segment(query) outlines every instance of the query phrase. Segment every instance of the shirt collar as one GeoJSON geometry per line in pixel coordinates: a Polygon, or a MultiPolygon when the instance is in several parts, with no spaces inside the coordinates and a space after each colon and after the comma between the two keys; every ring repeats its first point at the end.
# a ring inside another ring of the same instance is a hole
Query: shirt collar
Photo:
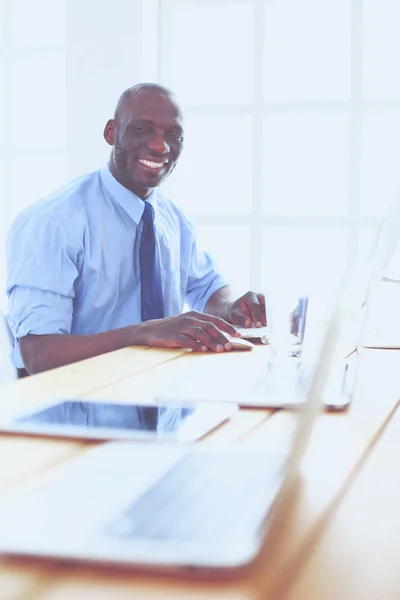
{"type": "MultiPolygon", "coordinates": [[[[144,203],[142,199],[119,183],[112,174],[110,170],[109,163],[105,167],[100,170],[100,176],[102,183],[113,200],[119,204],[136,224],[139,225],[144,209],[144,203]]],[[[148,201],[152,204],[156,212],[157,191],[155,188],[145,200],[148,201]]]]}

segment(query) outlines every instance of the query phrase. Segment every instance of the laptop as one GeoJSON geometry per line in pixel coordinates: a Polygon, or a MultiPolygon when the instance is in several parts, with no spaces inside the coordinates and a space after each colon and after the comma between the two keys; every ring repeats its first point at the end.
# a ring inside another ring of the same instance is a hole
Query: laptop
{"type": "MultiPolygon", "coordinates": [[[[144,374],[143,379],[148,379],[148,389],[152,390],[156,402],[189,402],[209,401],[235,403],[243,407],[266,408],[294,408],[300,406],[306,398],[306,393],[316,361],[316,354],[322,327],[327,327],[326,319],[316,327],[314,315],[314,298],[300,297],[298,304],[299,324],[298,335],[289,335],[289,315],[287,321],[288,326],[286,338],[282,344],[280,339],[275,342],[273,327],[269,325],[268,348],[256,348],[244,356],[206,354],[196,359],[189,355],[168,365],[163,365],[157,368],[157,381],[151,380],[151,375],[144,374]],[[313,327],[306,333],[306,320],[310,320],[313,327]]],[[[349,404],[350,396],[344,391],[349,388],[341,386],[347,363],[335,356],[334,367],[327,386],[332,390],[326,397],[330,408],[344,409],[349,404]]]]}
{"type": "MultiPolygon", "coordinates": [[[[315,298],[300,298],[297,308],[300,317],[298,342],[302,352],[296,357],[296,345],[291,357],[276,356],[272,345],[272,351],[251,352],[245,356],[235,357],[215,356],[211,353],[194,362],[190,356],[182,360],[158,368],[157,384],[149,380],[149,387],[156,388],[153,395],[158,402],[197,402],[201,401],[234,402],[242,407],[267,408],[296,408],[305,401],[315,362],[316,343],[315,334],[324,323],[315,318],[315,298]],[[301,311],[300,300],[308,300],[301,311]]],[[[400,268],[400,197],[394,197],[378,227],[366,260],[358,261],[348,270],[348,288],[350,296],[351,315],[348,319],[341,352],[335,357],[322,402],[327,410],[345,410],[350,404],[356,380],[356,364],[357,357],[353,355],[358,348],[358,355],[362,347],[377,348],[400,348],[400,328],[393,316],[393,311],[385,320],[385,312],[381,307],[389,308],[388,302],[379,302],[379,285],[395,262],[400,268]],[[379,305],[379,327],[371,318],[374,308],[379,305]]],[[[392,293],[396,292],[400,303],[400,287],[392,283],[385,283],[386,288],[392,286],[392,293]]],[[[261,339],[273,338],[267,326],[261,329],[261,339]]],[[[256,335],[257,329],[253,328],[249,335],[256,335]]],[[[244,329],[238,328],[242,335],[246,335],[244,329]]],[[[266,297],[267,312],[269,303],[266,297]]],[[[397,301],[393,297],[392,304],[397,301]]]]}
{"type": "Polygon", "coordinates": [[[364,344],[366,348],[389,349],[400,349],[400,324],[398,314],[400,303],[400,285],[391,281],[383,280],[375,288],[373,292],[371,305],[366,310],[367,321],[366,334],[364,337],[364,344]]]}
{"type": "Polygon", "coordinates": [[[398,324],[398,304],[400,300],[400,289],[398,285],[400,281],[400,197],[396,196],[389,205],[388,209],[382,219],[370,252],[370,275],[364,302],[363,328],[360,345],[367,348],[386,348],[391,349],[400,348],[400,328],[398,324]]]}
{"type": "Polygon", "coordinates": [[[303,406],[297,413],[297,426],[287,452],[277,453],[237,446],[222,448],[210,444],[166,445],[126,442],[110,442],[91,450],[55,471],[47,473],[0,496],[0,552],[7,555],[24,555],[129,566],[137,568],[185,571],[228,575],[251,564],[258,555],[267,535],[281,519],[299,472],[299,465],[307,446],[315,420],[320,411],[322,394],[327,380],[348,305],[345,287],[334,304],[327,328],[321,337],[319,352],[303,406]]]}

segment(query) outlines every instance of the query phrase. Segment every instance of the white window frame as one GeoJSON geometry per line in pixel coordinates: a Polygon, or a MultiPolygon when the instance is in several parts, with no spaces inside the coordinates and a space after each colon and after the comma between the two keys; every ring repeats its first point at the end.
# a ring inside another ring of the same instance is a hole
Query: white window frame
{"type": "MultiPolygon", "coordinates": [[[[362,229],[377,227],[379,223],[379,217],[361,215],[361,167],[362,119],[364,114],[374,112],[383,113],[389,111],[400,112],[400,100],[368,100],[363,98],[362,82],[363,64],[363,0],[349,0],[351,11],[351,92],[349,101],[314,101],[286,103],[266,102],[263,96],[264,81],[263,77],[265,8],[267,2],[278,2],[282,0],[251,0],[255,17],[254,51],[256,76],[254,79],[253,100],[250,104],[227,105],[207,105],[199,107],[185,107],[185,115],[213,116],[221,114],[239,115],[244,114],[251,115],[253,122],[253,154],[254,158],[253,177],[253,192],[251,211],[248,215],[215,215],[193,214],[198,225],[246,225],[250,231],[250,281],[252,289],[258,289],[262,281],[262,239],[266,227],[330,227],[343,228],[346,233],[346,257],[348,265],[357,256],[359,241],[359,234],[362,229]],[[263,139],[263,116],[270,114],[348,114],[350,119],[348,209],[346,215],[266,215],[263,211],[262,201],[263,197],[262,157],[263,139]]],[[[175,5],[195,6],[248,3],[250,0],[159,0],[160,27],[159,78],[161,82],[167,82],[169,78],[168,42],[170,18],[175,5]]]]}
{"type": "MultiPolygon", "coordinates": [[[[2,0],[2,12],[0,26],[2,30],[2,43],[0,47],[0,62],[3,67],[2,83],[3,87],[3,111],[0,117],[2,128],[2,135],[0,143],[0,156],[1,160],[0,175],[2,180],[0,190],[1,197],[0,208],[0,281],[1,287],[0,306],[5,306],[4,289],[4,283],[6,275],[5,262],[5,241],[10,223],[10,217],[12,209],[11,202],[11,174],[13,163],[13,157],[20,155],[36,155],[35,149],[27,150],[14,147],[11,142],[11,123],[10,116],[12,112],[12,102],[10,84],[12,74],[13,58],[24,57],[58,55],[65,57],[65,43],[47,45],[46,47],[33,47],[13,48],[11,42],[10,22],[11,18],[11,7],[13,0],[2,0]]],[[[65,147],[56,146],[57,148],[40,149],[40,155],[53,157],[55,153],[61,156],[65,156],[65,147]]],[[[29,90],[26,90],[27,102],[29,101],[29,90]]],[[[21,177],[25,176],[22,172],[21,177]]]]}

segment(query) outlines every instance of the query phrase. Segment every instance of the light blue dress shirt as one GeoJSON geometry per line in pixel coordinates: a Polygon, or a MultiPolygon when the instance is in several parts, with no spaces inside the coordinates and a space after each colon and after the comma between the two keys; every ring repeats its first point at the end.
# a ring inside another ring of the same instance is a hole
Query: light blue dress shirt
{"type": "MultiPolygon", "coordinates": [[[[143,201],[117,181],[106,167],[75,180],[28,208],[17,217],[10,230],[7,242],[7,265],[8,322],[15,339],[13,361],[15,366],[23,367],[17,340],[29,334],[93,334],[141,322],[139,250],[143,201]]],[[[161,264],[165,317],[181,313],[185,302],[193,309],[203,311],[210,296],[228,283],[216,272],[211,256],[198,249],[193,228],[180,209],[154,189],[148,200],[154,206],[157,243],[161,264]]]]}

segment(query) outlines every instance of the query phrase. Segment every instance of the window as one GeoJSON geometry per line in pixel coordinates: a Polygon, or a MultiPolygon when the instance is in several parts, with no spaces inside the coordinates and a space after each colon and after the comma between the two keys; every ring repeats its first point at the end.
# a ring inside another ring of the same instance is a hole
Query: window
{"type": "Polygon", "coordinates": [[[65,181],[66,76],[65,41],[66,20],[65,15],[66,0],[2,0],[0,6],[0,102],[2,133],[0,144],[1,171],[0,176],[0,214],[1,218],[0,277],[2,292],[5,274],[4,255],[5,236],[14,217],[24,208],[65,181]]]}
{"type": "Polygon", "coordinates": [[[399,0],[160,0],[161,11],[160,79],[177,93],[186,114],[185,148],[180,163],[163,190],[197,222],[200,241],[212,251],[238,291],[244,291],[250,286],[261,291],[265,285],[294,286],[311,290],[316,286],[328,292],[339,280],[347,263],[357,255],[365,255],[385,208],[400,187],[400,88],[396,62],[400,47],[396,26],[400,18],[399,0]]]}
{"type": "Polygon", "coordinates": [[[110,149],[102,137],[104,125],[112,115],[118,98],[123,90],[137,81],[154,79],[157,65],[157,8],[159,0],[118,0],[118,10],[110,10],[110,0],[87,0],[75,2],[64,0],[0,0],[0,110],[1,128],[0,149],[0,280],[2,292],[5,273],[4,248],[5,236],[14,217],[27,206],[71,179],[103,166],[108,159],[110,149]]]}

